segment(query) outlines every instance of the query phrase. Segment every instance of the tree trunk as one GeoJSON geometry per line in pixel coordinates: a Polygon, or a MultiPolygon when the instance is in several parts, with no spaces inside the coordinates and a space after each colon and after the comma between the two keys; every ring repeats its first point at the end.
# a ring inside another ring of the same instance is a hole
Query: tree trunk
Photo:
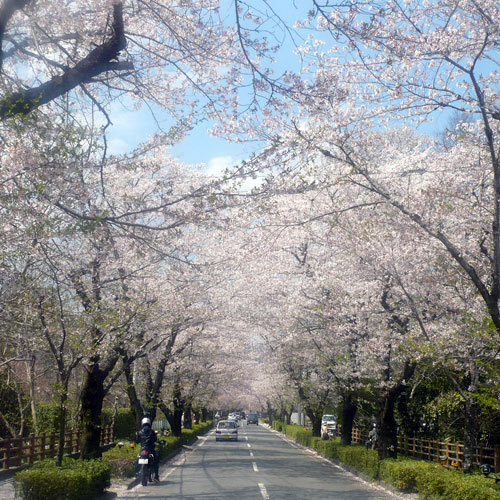
{"type": "Polygon", "coordinates": [[[377,426],[377,444],[379,459],[381,460],[387,458],[397,458],[397,426],[394,415],[394,410],[397,399],[404,389],[404,386],[399,385],[389,390],[381,400],[381,411],[379,417],[379,422],[377,426]]]}
{"type": "Polygon", "coordinates": [[[187,404],[185,405],[184,414],[184,428],[187,429],[192,429],[192,417],[191,404],[187,404]]]}
{"type": "Polygon", "coordinates": [[[173,413],[173,417],[171,423],[170,421],[172,433],[175,436],[180,437],[182,434],[182,419],[183,411],[180,409],[175,409],[173,413]]]}
{"type": "Polygon", "coordinates": [[[307,415],[311,421],[312,425],[312,430],[313,436],[318,437],[322,436],[321,435],[321,427],[322,417],[321,413],[316,413],[312,410],[311,409],[306,407],[305,411],[307,415]]]}
{"type": "Polygon", "coordinates": [[[476,363],[473,360],[473,356],[471,356],[470,363],[470,382],[468,388],[468,392],[465,398],[464,419],[465,417],[464,436],[463,461],[463,469],[467,472],[472,472],[474,460],[474,448],[476,444],[476,429],[475,425],[476,409],[476,403],[474,394],[477,389],[479,376],[476,363]]]}
{"type": "Polygon", "coordinates": [[[475,427],[474,423],[475,417],[475,402],[473,397],[467,397],[465,401],[465,416],[464,437],[463,460],[463,469],[467,472],[472,472],[473,464],[475,440],[475,427]]]}
{"type": "Polygon", "coordinates": [[[33,433],[38,436],[39,433],[38,418],[37,416],[36,403],[35,378],[35,368],[36,358],[33,354],[28,368],[29,389],[30,401],[30,406],[33,425],[33,433]]]}
{"type": "Polygon", "coordinates": [[[269,420],[269,424],[272,428],[274,417],[274,411],[269,401],[266,402],[267,408],[267,413],[269,420]]]}
{"type": "Polygon", "coordinates": [[[173,435],[180,437],[182,434],[182,416],[184,412],[185,402],[182,398],[182,396],[180,387],[177,383],[174,390],[173,399],[173,404],[174,408],[172,422],[171,422],[172,431],[173,435]]]}
{"type": "Polygon", "coordinates": [[[160,400],[159,403],[159,407],[162,412],[165,416],[170,426],[171,432],[173,435],[174,421],[174,415],[170,409],[171,408],[168,408],[164,402],[160,400]]]}
{"type": "Polygon", "coordinates": [[[63,390],[60,396],[59,421],[59,437],[58,450],[56,464],[59,468],[61,466],[64,454],[65,442],[66,423],[67,411],[66,403],[67,399],[67,387],[62,389],[63,390]]]}
{"type": "Polygon", "coordinates": [[[82,389],[81,408],[81,426],[82,430],[81,451],[80,456],[84,459],[92,459],[101,457],[100,443],[101,433],[101,418],[103,402],[105,394],[104,383],[107,373],[100,369],[98,363],[94,363],[86,372],[86,378],[82,389]]]}
{"type": "Polygon", "coordinates": [[[208,410],[206,408],[202,408],[201,411],[201,420],[202,422],[206,422],[208,419],[208,410]]]}
{"type": "Polygon", "coordinates": [[[130,406],[131,411],[135,419],[136,423],[136,429],[139,429],[141,420],[144,414],[144,411],[136,392],[131,366],[129,365],[124,369],[124,373],[126,380],[126,389],[129,400],[130,406]]]}
{"type": "Polygon", "coordinates": [[[343,397],[342,404],[342,411],[341,434],[341,445],[350,445],[352,442],[352,431],[354,420],[357,410],[357,405],[353,401],[352,395],[350,394],[343,397]]]}

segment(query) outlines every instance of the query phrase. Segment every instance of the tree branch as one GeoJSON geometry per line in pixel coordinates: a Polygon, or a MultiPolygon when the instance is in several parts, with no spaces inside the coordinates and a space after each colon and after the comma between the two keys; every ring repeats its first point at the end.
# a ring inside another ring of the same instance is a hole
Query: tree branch
{"type": "Polygon", "coordinates": [[[0,72],[1,70],[4,57],[3,46],[3,41],[6,27],[8,23],[16,11],[23,9],[27,5],[33,0],[5,0],[0,8],[0,72]]]}
{"type": "Polygon", "coordinates": [[[66,69],[62,75],[58,75],[39,86],[16,92],[0,100],[0,121],[16,115],[25,116],[38,107],[51,101],[71,90],[81,84],[90,82],[94,77],[104,72],[129,70],[133,68],[133,63],[126,61],[116,61],[119,55],[126,45],[126,39],[124,33],[122,2],[113,3],[113,14],[112,33],[109,39],[96,47],[82,60],[73,67],[66,69]]]}

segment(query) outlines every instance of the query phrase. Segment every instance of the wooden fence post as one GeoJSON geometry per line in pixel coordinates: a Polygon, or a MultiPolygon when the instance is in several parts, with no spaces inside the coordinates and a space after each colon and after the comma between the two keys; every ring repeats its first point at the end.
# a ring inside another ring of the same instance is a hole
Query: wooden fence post
{"type": "Polygon", "coordinates": [[[10,465],[10,440],[5,440],[5,452],[4,454],[5,458],[4,465],[4,469],[9,469],[10,465]]]}
{"type": "Polygon", "coordinates": [[[41,436],[40,453],[40,459],[44,461],[45,455],[46,438],[46,434],[44,432],[41,436]]]}
{"type": "Polygon", "coordinates": [[[77,429],[76,432],[74,429],[73,434],[75,436],[72,436],[73,441],[72,442],[72,448],[71,452],[73,453],[77,453],[78,451],[78,433],[77,429]]]}
{"type": "Polygon", "coordinates": [[[28,458],[28,462],[29,464],[33,464],[34,463],[35,455],[35,438],[34,434],[30,434],[29,439],[29,446],[28,450],[29,450],[28,458]]]}
{"type": "Polygon", "coordinates": [[[56,437],[55,433],[52,433],[50,437],[49,452],[49,457],[52,458],[56,455],[55,448],[56,437]]]}
{"type": "Polygon", "coordinates": [[[495,445],[494,452],[494,463],[495,473],[499,473],[500,471],[500,445],[495,445]]]}
{"type": "Polygon", "coordinates": [[[80,446],[81,438],[81,429],[79,428],[77,428],[77,433],[76,431],[77,437],[77,441],[76,452],[79,453],[81,452],[80,446]]]}

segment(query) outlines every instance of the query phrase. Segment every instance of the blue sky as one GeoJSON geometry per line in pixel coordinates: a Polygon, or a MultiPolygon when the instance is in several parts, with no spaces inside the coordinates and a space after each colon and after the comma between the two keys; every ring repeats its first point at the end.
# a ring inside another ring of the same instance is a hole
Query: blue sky
{"type": "MultiPolygon", "coordinates": [[[[191,164],[205,163],[210,171],[215,175],[229,166],[240,162],[265,146],[263,143],[232,143],[220,138],[213,137],[208,133],[211,123],[201,122],[189,135],[183,142],[175,146],[172,150],[172,154],[184,163],[191,164]]],[[[144,141],[158,129],[149,109],[145,108],[140,110],[121,108],[115,105],[110,115],[113,125],[109,127],[107,132],[109,152],[118,154],[128,152],[140,143],[144,141]]],[[[277,58],[276,71],[284,71],[288,66],[297,69],[297,58],[293,54],[293,48],[289,39],[283,36],[282,28],[271,21],[264,26],[269,29],[276,29],[276,41],[284,41],[277,58]]],[[[305,17],[304,4],[300,10],[293,2],[294,8],[290,6],[289,0],[272,0],[273,9],[277,9],[291,26],[297,19],[305,17]]],[[[225,22],[234,24],[234,7],[233,0],[221,0],[221,16],[225,22]]],[[[266,5],[266,0],[256,0],[252,3],[259,9],[264,19],[269,9],[266,5]]],[[[161,110],[156,118],[163,116],[161,110]]],[[[168,116],[164,121],[168,124],[168,116]]]]}
{"type": "MultiPolygon", "coordinates": [[[[182,162],[188,164],[206,164],[209,171],[215,175],[232,165],[237,164],[265,146],[263,143],[232,143],[220,138],[213,137],[208,133],[211,123],[202,121],[187,137],[183,142],[173,147],[172,154],[182,162]]],[[[157,125],[149,109],[145,107],[139,110],[114,105],[111,114],[112,126],[108,128],[108,144],[110,153],[124,153],[131,150],[157,131],[157,125]]],[[[283,38],[284,42],[277,56],[278,61],[274,68],[277,74],[287,68],[298,69],[299,60],[293,53],[293,45],[289,38],[283,36],[282,27],[269,21],[265,27],[271,30],[275,27],[277,40],[283,38]]],[[[297,8],[297,4],[305,0],[291,3],[295,8],[291,7],[289,0],[272,0],[273,8],[277,9],[289,25],[293,25],[295,21],[306,17],[306,10],[303,5],[309,5],[309,1],[302,5],[302,9],[297,8]],[[287,8],[283,9],[285,1],[287,8]]],[[[421,131],[434,134],[443,129],[449,118],[451,113],[447,110],[436,113],[432,122],[422,126],[421,131]]],[[[221,0],[222,5],[221,14],[225,22],[233,23],[234,14],[232,0],[221,0]]],[[[168,116],[160,110],[156,117],[160,119],[165,116],[165,128],[168,128],[168,116]]],[[[254,0],[254,5],[260,5],[261,9],[267,9],[265,0],[254,0]]],[[[325,35],[328,44],[332,43],[331,37],[325,35]]]]}
{"type": "MultiPolygon", "coordinates": [[[[226,167],[230,163],[239,162],[250,155],[258,146],[254,144],[236,144],[211,136],[208,132],[209,124],[203,123],[195,128],[183,142],[173,147],[172,154],[184,163],[192,164],[199,163],[224,162],[226,167]]],[[[130,151],[158,130],[150,111],[146,108],[135,110],[118,109],[115,107],[111,114],[112,125],[108,128],[108,147],[110,152],[116,154],[130,151]]]]}

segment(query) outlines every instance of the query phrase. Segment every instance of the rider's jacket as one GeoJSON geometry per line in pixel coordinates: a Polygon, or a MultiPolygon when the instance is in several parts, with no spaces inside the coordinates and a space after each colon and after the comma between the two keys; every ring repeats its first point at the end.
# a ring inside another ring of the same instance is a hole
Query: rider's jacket
{"type": "Polygon", "coordinates": [[[136,442],[140,443],[142,448],[146,448],[150,452],[155,452],[155,443],[157,440],[156,432],[148,425],[143,425],[142,429],[137,433],[136,438],[136,442]]]}

